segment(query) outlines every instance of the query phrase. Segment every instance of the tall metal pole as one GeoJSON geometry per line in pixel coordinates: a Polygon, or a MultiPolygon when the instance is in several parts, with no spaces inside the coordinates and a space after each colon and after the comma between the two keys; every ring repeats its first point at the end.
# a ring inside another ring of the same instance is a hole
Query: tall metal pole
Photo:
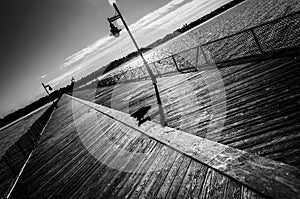
{"type": "MultiPolygon", "coordinates": [[[[47,87],[51,87],[49,85],[45,85],[43,82],[42,85],[48,95],[49,99],[50,102],[51,100],[51,99],[49,91],[48,92],[47,87]]],[[[55,104],[54,100],[52,100],[53,104],[55,104]]]]}
{"type": "Polygon", "coordinates": [[[47,87],[43,82],[42,85],[49,97],[50,95],[50,94],[47,89],[48,84],[47,87]]]}
{"type": "Polygon", "coordinates": [[[117,3],[113,3],[113,6],[117,13],[120,17],[125,27],[129,34],[129,35],[133,42],[137,50],[143,61],[148,73],[149,73],[150,76],[155,90],[157,101],[158,106],[160,115],[160,121],[162,126],[165,126],[166,122],[164,112],[161,101],[157,85],[157,81],[156,78],[147,62],[144,57],[138,45],[128,27],[116,4],[117,3]]]}

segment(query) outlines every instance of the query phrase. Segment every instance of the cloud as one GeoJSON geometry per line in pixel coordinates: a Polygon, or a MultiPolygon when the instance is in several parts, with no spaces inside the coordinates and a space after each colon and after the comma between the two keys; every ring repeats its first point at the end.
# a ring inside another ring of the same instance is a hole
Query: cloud
{"type": "Polygon", "coordinates": [[[81,70],[81,68],[79,64],[77,67],[73,68],[70,70],[66,72],[54,79],[46,83],[52,86],[53,87],[57,86],[65,81],[66,82],[71,80],[71,76],[75,76],[76,73],[81,70]]]}
{"type": "MultiPolygon", "coordinates": [[[[110,41],[114,38],[112,37],[103,37],[105,38],[101,38],[97,41],[89,46],[85,48],[66,58],[64,62],[60,67],[60,69],[63,69],[81,60],[91,53],[98,49],[99,47],[104,48],[108,45],[111,45],[110,41]]],[[[162,16],[171,10],[176,6],[182,3],[186,0],[173,0],[173,1],[153,12],[149,14],[148,14],[142,18],[137,22],[131,25],[130,24],[130,29],[134,30],[138,30],[139,29],[144,28],[150,23],[153,21],[157,20],[162,16]]]]}
{"type": "Polygon", "coordinates": [[[43,75],[39,78],[41,79],[45,79],[43,78],[47,77],[46,73],[45,75],[43,75]]]}
{"type": "Polygon", "coordinates": [[[41,76],[37,78],[37,80],[41,80],[47,77],[47,75],[45,74],[43,75],[41,75],[41,76]]]}
{"type": "Polygon", "coordinates": [[[148,14],[143,17],[138,21],[130,26],[130,27],[134,29],[138,29],[144,27],[152,28],[149,24],[152,22],[156,21],[160,19],[160,17],[164,15],[172,10],[180,4],[181,4],[186,0],[173,0],[164,6],[156,10],[151,13],[148,14]]]}
{"type": "Polygon", "coordinates": [[[109,44],[108,40],[109,42],[111,39],[111,37],[106,37],[102,38],[97,41],[89,46],[74,54],[66,58],[64,62],[60,67],[60,69],[63,69],[79,61],[89,54],[93,52],[99,48],[100,47],[104,47],[109,44]]]}

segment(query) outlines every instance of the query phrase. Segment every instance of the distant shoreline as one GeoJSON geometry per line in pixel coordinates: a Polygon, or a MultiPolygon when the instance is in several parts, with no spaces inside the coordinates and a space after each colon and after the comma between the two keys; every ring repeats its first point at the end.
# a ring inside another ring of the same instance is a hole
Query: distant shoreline
{"type": "Polygon", "coordinates": [[[1,131],[15,124],[23,119],[24,119],[33,114],[46,107],[50,105],[52,102],[48,102],[50,103],[43,105],[43,106],[36,109],[26,115],[19,118],[14,121],[10,122],[11,123],[4,125],[6,126],[0,127],[0,131],[1,131]]]}

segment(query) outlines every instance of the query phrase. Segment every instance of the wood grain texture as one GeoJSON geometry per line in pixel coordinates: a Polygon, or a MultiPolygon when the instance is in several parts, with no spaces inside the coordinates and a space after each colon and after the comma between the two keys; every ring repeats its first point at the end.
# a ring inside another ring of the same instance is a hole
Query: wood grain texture
{"type": "MultiPolygon", "coordinates": [[[[77,99],[75,99],[83,103],[89,105],[103,113],[107,114],[112,118],[116,119],[124,124],[130,126],[138,131],[179,151],[184,154],[194,158],[200,162],[204,163],[221,172],[229,176],[267,196],[275,198],[280,198],[287,196],[290,198],[297,198],[300,193],[300,172],[298,168],[285,164],[281,163],[252,154],[215,142],[177,130],[167,127],[162,127],[158,124],[152,122],[148,122],[140,126],[136,126],[134,119],[125,113],[107,108],[103,106],[95,105],[93,103],[77,99]]],[[[204,198],[209,196],[203,195],[204,198]]]]}
{"type": "MultiPolygon", "coordinates": [[[[58,105],[59,108],[55,110],[42,136],[39,144],[31,157],[12,194],[11,198],[82,198],[164,198],[188,197],[193,196],[197,198],[202,190],[207,174],[208,167],[201,163],[151,138],[96,110],[77,101],[73,101],[70,97],[64,96],[58,105]],[[135,155],[127,155],[126,151],[133,154],[142,153],[142,157],[135,155]],[[60,118],[66,118],[66,123],[60,118]],[[94,119],[93,115],[98,115],[94,119]]],[[[235,181],[212,169],[213,175],[221,175],[227,183],[235,181]]],[[[233,186],[243,187],[237,181],[233,186]]]]}
{"type": "Polygon", "coordinates": [[[2,157],[0,155],[0,182],[1,180],[0,189],[0,197],[6,197],[9,193],[14,184],[16,179],[32,151],[36,145],[42,132],[54,109],[54,105],[49,106],[51,107],[46,106],[36,111],[32,114],[28,115],[25,119],[20,120],[16,123],[4,129],[2,133],[7,131],[12,129],[10,128],[16,128],[15,131],[11,133],[13,137],[11,141],[15,141],[14,143],[10,143],[11,145],[4,146],[4,148],[10,146],[6,150],[2,157]],[[25,124],[20,126],[20,122],[25,124]],[[17,129],[16,127],[21,127],[17,129]],[[26,132],[22,131],[26,130],[26,132]]]}
{"type": "MultiPolygon", "coordinates": [[[[300,108],[299,104],[300,96],[299,77],[300,73],[299,66],[299,57],[289,57],[226,67],[218,70],[212,70],[186,74],[181,74],[158,78],[158,84],[163,106],[167,117],[168,126],[227,145],[298,167],[300,162],[299,121],[300,108]],[[221,90],[217,87],[224,84],[226,97],[218,99],[221,90]],[[225,121],[224,126],[221,121],[225,121]]],[[[156,100],[150,80],[101,88],[97,88],[72,93],[76,97],[97,103],[129,114],[144,106],[152,105],[151,114],[157,110],[156,100]]],[[[159,122],[158,116],[153,121],[159,122]]]]}

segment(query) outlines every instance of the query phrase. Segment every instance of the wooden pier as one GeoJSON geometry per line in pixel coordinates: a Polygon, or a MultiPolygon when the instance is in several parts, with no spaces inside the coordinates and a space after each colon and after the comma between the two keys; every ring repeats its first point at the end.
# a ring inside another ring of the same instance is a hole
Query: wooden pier
{"type": "MultiPolygon", "coordinates": [[[[218,69],[158,78],[158,84],[163,106],[167,116],[168,126],[223,144],[300,168],[300,136],[299,132],[300,104],[300,86],[299,82],[300,72],[299,62],[300,56],[287,57],[238,65],[218,69]],[[213,132],[208,129],[209,124],[216,124],[213,132]],[[216,125],[223,120],[223,125],[216,125]]],[[[108,87],[100,87],[88,90],[74,92],[73,96],[83,99],[130,114],[141,107],[151,105],[154,111],[157,106],[156,101],[150,80],[136,82],[108,87]]],[[[159,122],[158,117],[153,120],[159,122]]]]}
{"type": "Polygon", "coordinates": [[[298,198],[300,189],[299,184],[299,170],[295,167],[267,159],[171,128],[163,128],[152,122],[147,122],[139,127],[133,119],[127,114],[69,96],[64,94],[47,125],[37,146],[12,192],[11,198],[141,198],[276,198],[298,198]]]}

